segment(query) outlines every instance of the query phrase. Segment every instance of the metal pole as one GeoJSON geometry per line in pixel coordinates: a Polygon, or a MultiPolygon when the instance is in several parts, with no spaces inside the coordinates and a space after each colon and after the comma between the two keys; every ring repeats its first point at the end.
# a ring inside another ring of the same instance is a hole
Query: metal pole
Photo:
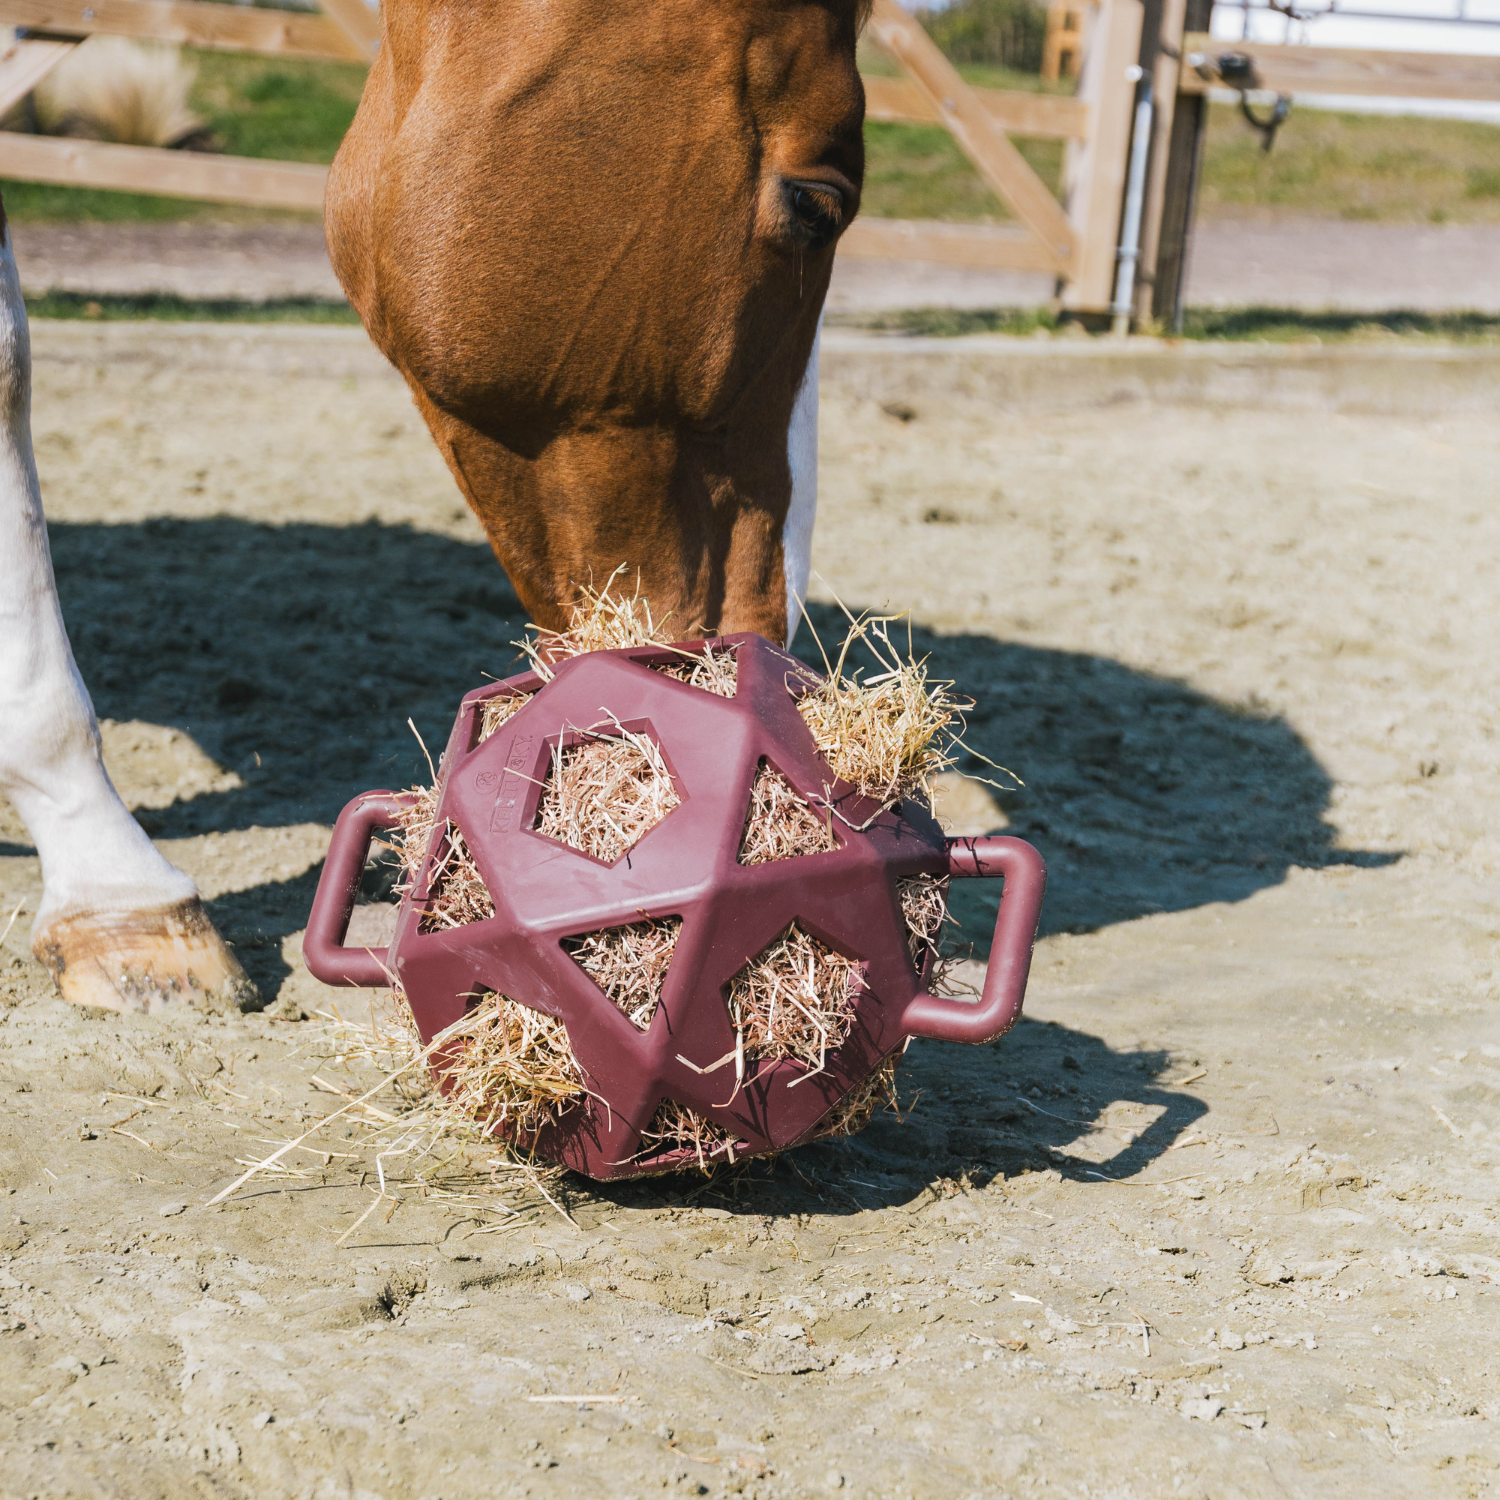
{"type": "Polygon", "coordinates": [[[1117,273],[1115,299],[1111,307],[1113,317],[1112,332],[1122,337],[1129,332],[1134,296],[1135,279],[1140,250],[1140,234],[1153,111],[1152,87],[1149,77],[1144,80],[1135,113],[1124,218],[1117,256],[1117,273]]]}

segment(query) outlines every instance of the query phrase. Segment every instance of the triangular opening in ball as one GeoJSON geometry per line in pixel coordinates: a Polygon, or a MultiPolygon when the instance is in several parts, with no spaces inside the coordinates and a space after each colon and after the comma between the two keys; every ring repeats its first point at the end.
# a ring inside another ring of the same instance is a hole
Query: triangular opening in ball
{"type": "Polygon", "coordinates": [[[669,916],[605,929],[564,939],[561,946],[638,1031],[647,1032],[659,1004],[662,990],[682,927],[681,917],[669,916]]]}

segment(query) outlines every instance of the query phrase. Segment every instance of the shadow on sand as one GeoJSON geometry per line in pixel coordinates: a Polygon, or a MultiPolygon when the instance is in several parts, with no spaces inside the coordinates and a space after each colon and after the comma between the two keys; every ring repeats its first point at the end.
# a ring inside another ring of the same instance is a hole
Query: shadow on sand
{"type": "MultiPolygon", "coordinates": [[[[101,715],[179,727],[245,784],[140,816],[155,837],[331,819],[358,791],[426,779],[422,754],[406,723],[409,715],[429,746],[442,744],[463,691],[512,670],[525,618],[487,548],[399,526],[266,525],[221,518],[51,528],[60,594],[80,664],[101,715]]],[[[1018,771],[1026,786],[998,797],[1010,829],[1039,845],[1052,872],[1042,930],[1085,931],[1151,913],[1239,899],[1282,880],[1289,866],[1388,860],[1336,850],[1326,821],[1332,781],[1291,725],[1252,702],[1233,705],[1105,658],[972,635],[914,634],[915,647],[975,701],[967,741],[978,753],[1018,771]]],[[[998,1049],[942,1049],[943,1067],[924,1085],[926,1047],[915,1048],[905,1078],[926,1089],[921,1128],[894,1134],[879,1124],[847,1146],[813,1148],[798,1159],[811,1165],[830,1152],[865,1165],[865,1187],[844,1178],[826,1190],[861,1207],[896,1200],[944,1163],[991,1171],[1043,1165],[1110,1176],[1133,1173],[1202,1109],[1193,1099],[1158,1089],[1164,1057],[1116,1054],[1096,1039],[1027,1021],[998,1049]],[[1070,1121],[1074,1081],[1102,1082],[1160,1116],[1130,1147],[1090,1167],[1069,1167],[1055,1155],[1093,1127],[1070,1121]],[[1043,1085],[1027,1060],[1058,1078],[1043,1085]]],[[[280,940],[303,927],[316,880],[316,872],[217,899],[211,910],[265,993],[274,994],[286,972],[280,940]]],[[[984,882],[956,886],[964,937],[983,953],[997,899],[984,882]]],[[[810,612],[817,634],[830,643],[842,635],[842,616],[822,605],[810,612]]],[[[798,651],[817,662],[817,647],[804,629],[798,651]]],[[[982,775],[979,758],[959,769],[982,775]]]]}
{"type": "Polygon", "coordinates": [[[963,1194],[999,1180],[1046,1172],[1075,1181],[1126,1180],[1143,1171],[1208,1110],[1204,1102],[1164,1081],[1177,1064],[1164,1050],[1117,1051],[1095,1036],[1057,1024],[1024,1018],[1010,1034],[991,1046],[969,1048],[930,1042],[912,1044],[898,1078],[903,1121],[884,1111],[855,1137],[808,1146],[784,1156],[720,1170],[706,1181],[692,1175],[587,1186],[588,1196],[606,1203],[642,1207],[693,1200],[746,1215],[847,1214],[952,1200],[947,1214],[957,1221],[977,1217],[964,1206],[963,1194]]]}

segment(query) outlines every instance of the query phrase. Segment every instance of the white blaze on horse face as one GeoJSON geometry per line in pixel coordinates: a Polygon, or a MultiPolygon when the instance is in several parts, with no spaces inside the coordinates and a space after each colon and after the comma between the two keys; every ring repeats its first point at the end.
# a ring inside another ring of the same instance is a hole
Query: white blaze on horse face
{"type": "Polygon", "coordinates": [[[58,603],[28,423],[31,387],[29,332],[9,231],[0,245],[0,785],[27,826],[41,859],[45,892],[33,929],[39,931],[56,918],[82,913],[127,913],[181,902],[197,895],[195,884],[160,855],[119,798],[102,765],[98,727],[90,699],[74,660],[58,603]]]}
{"type": "Polygon", "coordinates": [[[783,562],[787,602],[787,646],[791,645],[800,623],[810,572],[810,558],[817,499],[818,383],[821,321],[793,410],[788,432],[788,457],[791,476],[791,500],[783,528],[783,562]]]}

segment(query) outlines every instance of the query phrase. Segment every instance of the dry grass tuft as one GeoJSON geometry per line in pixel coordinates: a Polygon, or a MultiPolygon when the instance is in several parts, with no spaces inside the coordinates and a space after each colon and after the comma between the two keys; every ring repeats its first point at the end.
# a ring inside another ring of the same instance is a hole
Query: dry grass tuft
{"type": "Polygon", "coordinates": [[[897,1052],[888,1057],[866,1081],[851,1091],[821,1122],[814,1139],[820,1140],[847,1137],[857,1134],[867,1126],[882,1107],[901,1118],[895,1080],[903,1053],[897,1052]]]}
{"type": "Polygon", "coordinates": [[[920,968],[926,953],[937,952],[944,923],[953,920],[949,915],[947,903],[948,877],[921,874],[897,880],[898,898],[908,932],[908,946],[915,965],[920,968]]]}
{"type": "Polygon", "coordinates": [[[482,743],[490,737],[529,701],[532,695],[528,692],[510,692],[485,700],[481,706],[481,718],[478,742],[482,743]]]}
{"type": "Polygon", "coordinates": [[[828,851],[838,847],[831,826],[831,814],[826,821],[820,819],[783,776],[762,758],[752,791],[746,823],[737,857],[740,864],[751,865],[828,851]]]}
{"type": "Polygon", "coordinates": [[[795,922],[731,979],[728,990],[729,1015],[744,1059],[797,1059],[814,1072],[822,1071],[826,1052],[841,1045],[851,1030],[854,1009],[862,984],[860,965],[807,934],[795,922]]]}
{"type": "Polygon", "coordinates": [[[649,736],[618,727],[615,733],[591,735],[576,745],[555,747],[542,795],[536,827],[539,832],[611,865],[678,806],[681,801],[658,744],[649,736]]]}
{"type": "MultiPolygon", "coordinates": [[[[474,996],[465,1017],[447,1030],[433,1066],[405,1074],[397,1090],[404,1104],[403,1125],[426,1134],[428,1150],[440,1141],[474,1144],[502,1143],[527,1149],[539,1129],[556,1122],[565,1106],[588,1092],[562,1021],[493,991],[474,996]]],[[[392,1073],[425,1050],[403,993],[396,985],[390,1010],[371,1008],[369,1025],[347,1021],[335,1011],[329,1018],[328,1034],[336,1043],[335,1062],[362,1061],[392,1073]]]]}
{"type": "Polygon", "coordinates": [[[627,568],[622,564],[599,590],[587,585],[579,586],[579,597],[570,608],[570,624],[564,632],[537,630],[536,640],[516,643],[545,682],[553,679],[555,662],[595,651],[659,645],[665,641],[666,616],[659,622],[653,618],[648,601],[640,593],[639,575],[633,595],[613,591],[615,582],[627,568]]]}
{"type": "Polygon", "coordinates": [[[451,820],[446,820],[439,851],[430,872],[430,893],[419,923],[419,931],[434,932],[486,920],[495,915],[494,901],[475,863],[462,833],[451,820]]]}
{"type": "Polygon", "coordinates": [[[735,697],[737,690],[737,658],[733,648],[722,648],[706,642],[700,651],[682,651],[683,660],[656,667],[663,674],[726,699],[735,697]]]}
{"type": "Polygon", "coordinates": [[[204,121],[188,107],[188,98],[197,70],[183,61],[176,47],[149,46],[118,37],[94,36],[84,41],[37,85],[34,96],[38,129],[47,134],[79,136],[122,144],[159,147],[172,146],[204,128],[204,121]]]}
{"type": "Polygon", "coordinates": [[[647,1031],[655,1013],[683,922],[677,916],[615,927],[563,940],[562,946],[638,1030],[647,1031]]]}
{"type": "MultiPolygon", "coordinates": [[[[428,934],[491,918],[495,911],[493,899],[475,863],[461,831],[450,819],[445,821],[438,852],[428,880],[428,896],[423,905],[418,930],[428,934]]],[[[426,855],[434,840],[437,803],[437,788],[411,787],[400,819],[387,845],[398,857],[402,876],[394,890],[401,897],[416,889],[426,855]]]]}
{"type": "Polygon", "coordinates": [[[492,992],[480,996],[459,1027],[454,1030],[446,1058],[436,1070],[440,1102],[434,1101],[436,1111],[472,1123],[482,1140],[501,1139],[527,1148],[543,1126],[556,1123],[563,1109],[588,1091],[561,1020],[492,992]]]}
{"type": "Polygon", "coordinates": [[[888,640],[889,617],[851,619],[851,626],[836,661],[827,662],[827,677],[797,699],[797,706],[820,751],[837,776],[886,809],[912,796],[931,806],[934,776],[954,763],[953,749],[963,725],[962,703],[951,694],[952,683],[930,680],[924,663],[904,655],[888,640]],[[851,652],[858,643],[870,650],[883,670],[870,677],[845,674],[851,652]]]}
{"type": "Polygon", "coordinates": [[[707,1172],[722,1163],[732,1164],[735,1159],[735,1141],[726,1130],[678,1102],[663,1098],[643,1132],[637,1159],[682,1151],[692,1151],[700,1170],[707,1172]]]}

